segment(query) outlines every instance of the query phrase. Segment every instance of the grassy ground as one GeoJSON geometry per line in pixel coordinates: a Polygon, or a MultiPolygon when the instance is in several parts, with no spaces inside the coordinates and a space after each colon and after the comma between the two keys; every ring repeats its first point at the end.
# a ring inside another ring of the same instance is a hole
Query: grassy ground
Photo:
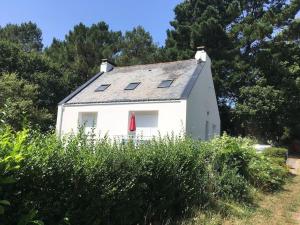
{"type": "Polygon", "coordinates": [[[217,213],[210,212],[205,214],[200,212],[196,213],[195,217],[182,223],[182,225],[200,225],[204,224],[211,225],[215,224],[234,225],[240,225],[244,224],[251,225],[275,225],[296,224],[300,224],[300,175],[291,178],[284,187],[282,191],[272,194],[255,193],[255,201],[253,201],[258,203],[252,207],[236,205],[227,203],[219,203],[221,208],[226,208],[227,216],[223,214],[221,210],[217,213]]]}

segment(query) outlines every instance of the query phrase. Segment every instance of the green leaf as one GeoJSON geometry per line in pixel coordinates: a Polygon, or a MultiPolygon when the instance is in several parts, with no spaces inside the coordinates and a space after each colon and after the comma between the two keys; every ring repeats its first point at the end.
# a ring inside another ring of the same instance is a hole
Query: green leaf
{"type": "Polygon", "coordinates": [[[37,215],[37,210],[32,210],[27,214],[22,216],[18,224],[19,225],[27,225],[33,222],[34,217],[37,215]]]}
{"type": "Polygon", "coordinates": [[[10,202],[6,200],[0,200],[0,204],[3,205],[10,206],[10,202]]]}

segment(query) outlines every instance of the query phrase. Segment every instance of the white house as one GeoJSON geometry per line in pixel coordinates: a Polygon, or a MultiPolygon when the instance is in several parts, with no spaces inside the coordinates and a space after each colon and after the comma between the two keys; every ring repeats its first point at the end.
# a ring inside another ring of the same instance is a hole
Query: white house
{"type": "Polygon", "coordinates": [[[211,61],[203,48],[199,48],[194,59],[172,62],[154,64],[123,67],[115,67],[106,60],[103,61],[100,68],[100,72],[60,102],[58,106],[57,121],[56,129],[59,136],[72,132],[77,133],[79,128],[83,126],[86,132],[92,131],[100,137],[107,135],[111,138],[125,138],[129,136],[128,125],[131,113],[134,112],[136,120],[136,135],[147,138],[159,135],[164,136],[169,134],[178,135],[187,134],[194,138],[205,140],[210,138],[220,133],[220,120],[213,81],[211,71],[211,61]]]}

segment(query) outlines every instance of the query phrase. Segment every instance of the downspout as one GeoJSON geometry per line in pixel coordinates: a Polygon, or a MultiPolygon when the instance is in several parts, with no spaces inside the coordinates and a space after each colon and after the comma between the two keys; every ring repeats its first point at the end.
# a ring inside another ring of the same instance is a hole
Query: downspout
{"type": "Polygon", "coordinates": [[[59,118],[58,133],[58,137],[61,137],[62,126],[63,116],[64,108],[64,104],[61,104],[61,108],[59,113],[61,114],[59,116],[60,120],[59,118]]]}

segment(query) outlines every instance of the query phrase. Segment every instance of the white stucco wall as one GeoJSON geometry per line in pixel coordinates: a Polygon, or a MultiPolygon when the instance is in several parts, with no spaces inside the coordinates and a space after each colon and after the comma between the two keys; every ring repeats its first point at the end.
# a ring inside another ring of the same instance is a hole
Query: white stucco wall
{"type": "MultiPolygon", "coordinates": [[[[97,112],[97,119],[95,131],[96,135],[100,135],[102,138],[106,133],[111,137],[128,134],[128,124],[129,112],[134,111],[158,111],[158,117],[157,128],[161,135],[164,136],[173,132],[176,136],[182,134],[186,127],[186,100],[179,100],[181,101],[165,102],[154,102],[132,103],[104,104],[73,105],[59,106],[58,110],[57,127],[57,134],[63,135],[72,132],[76,133],[78,130],[78,126],[79,114],[85,112],[97,112]]],[[[155,132],[157,136],[159,132],[155,132]]]]}
{"type": "Polygon", "coordinates": [[[209,57],[207,56],[206,62],[202,72],[198,78],[187,100],[187,117],[186,124],[187,134],[197,139],[205,140],[206,138],[205,132],[206,128],[206,121],[208,121],[209,132],[208,139],[214,136],[212,129],[213,123],[215,126],[215,134],[220,134],[220,120],[213,81],[212,77],[211,68],[211,62],[209,57]]]}

